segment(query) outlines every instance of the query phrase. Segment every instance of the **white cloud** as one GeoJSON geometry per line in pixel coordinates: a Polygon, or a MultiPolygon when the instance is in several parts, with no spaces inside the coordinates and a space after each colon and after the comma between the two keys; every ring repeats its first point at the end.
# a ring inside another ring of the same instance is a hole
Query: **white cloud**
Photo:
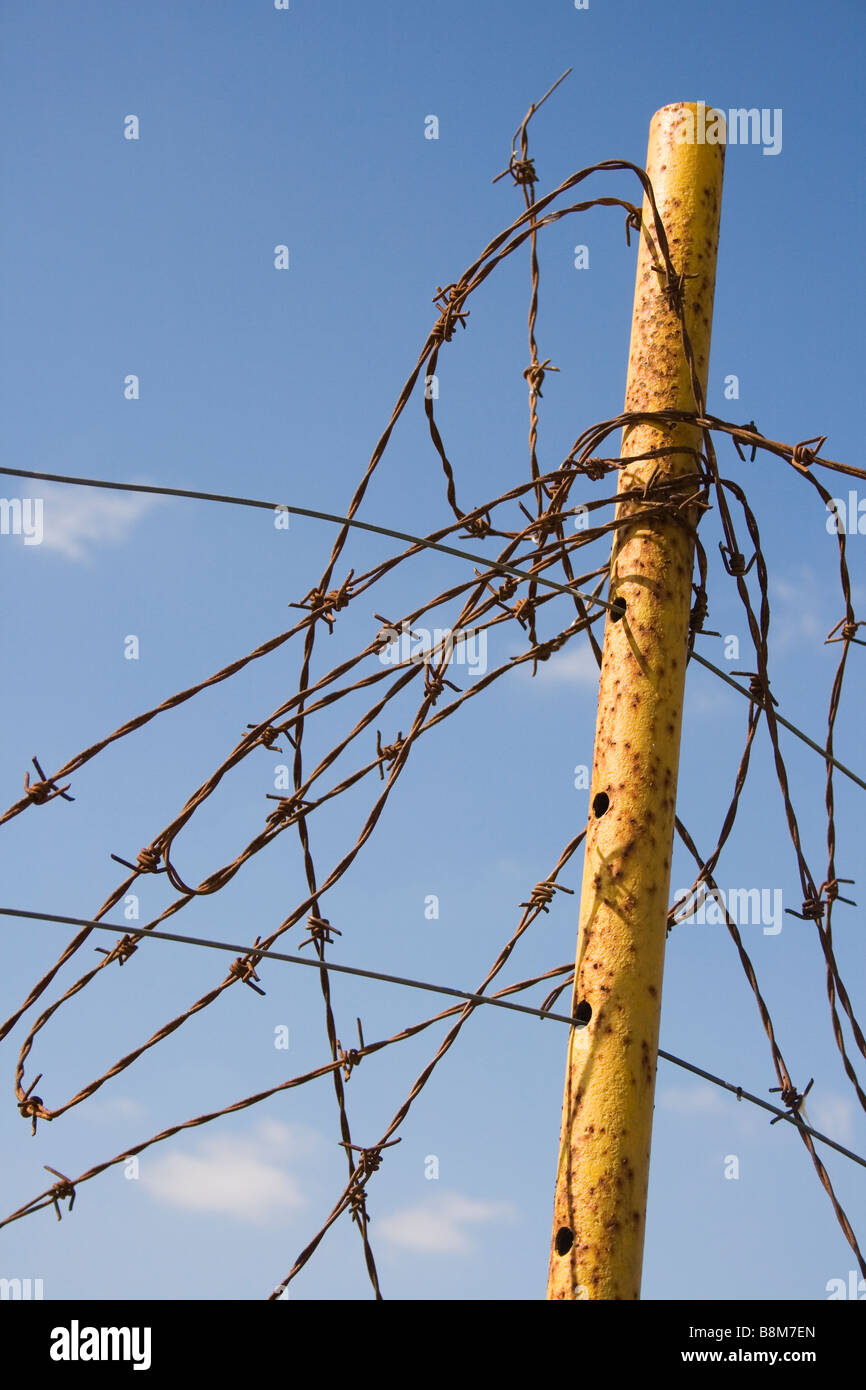
{"type": "Polygon", "coordinates": [[[664,1087],[659,1096],[659,1104],[663,1109],[689,1114],[718,1114],[726,1107],[723,1098],[715,1089],[709,1086],[664,1087]]]}
{"type": "Polygon", "coordinates": [[[158,503],[159,499],[153,496],[112,492],[107,490],[43,484],[39,490],[44,502],[43,536],[40,548],[58,552],[75,561],[85,560],[95,546],[108,543],[117,545],[124,542],[137,522],[158,503]]]}
{"type": "Polygon", "coordinates": [[[823,643],[829,623],[825,626],[821,608],[815,600],[827,587],[826,578],[822,581],[812,568],[804,564],[790,578],[772,577],[769,586],[771,604],[770,655],[796,648],[802,651],[816,643],[823,643]]]}
{"type": "Polygon", "coordinates": [[[387,1241],[404,1249],[437,1254],[461,1254],[473,1251],[476,1243],[464,1228],[500,1221],[513,1221],[516,1213],[513,1203],[469,1198],[457,1193],[443,1192],[377,1221],[377,1231],[387,1241]]]}
{"type": "Polygon", "coordinates": [[[851,1099],[846,1095],[836,1092],[828,1091],[820,1092],[814,1091],[809,1094],[801,1111],[809,1124],[840,1142],[845,1143],[853,1138],[853,1129],[854,1107],[851,1099]]]}
{"type": "MultiPolygon", "coordinates": [[[[539,662],[534,679],[543,683],[597,688],[599,679],[599,668],[592,650],[587,640],[578,636],[564,649],[551,655],[547,661],[539,662]]],[[[521,668],[529,678],[532,670],[531,663],[525,663],[521,668]]]]}
{"type": "MultiPolygon", "coordinates": [[[[697,687],[688,693],[685,709],[685,718],[695,715],[712,715],[715,720],[720,714],[734,710],[739,711],[735,696],[730,699],[730,688],[726,691],[718,679],[708,675],[706,685],[697,687]],[[713,679],[717,680],[715,685],[708,684],[713,679]]],[[[742,678],[738,678],[741,684],[747,684],[742,678]]]]}
{"type": "Polygon", "coordinates": [[[122,1096],[107,1096],[103,1098],[97,1097],[90,1102],[87,1113],[91,1121],[106,1124],[117,1124],[127,1121],[136,1121],[144,1118],[148,1111],[146,1106],[134,1098],[122,1096]]]}
{"type": "Polygon", "coordinates": [[[298,1159],[309,1156],[319,1145],[318,1137],[309,1131],[269,1120],[260,1123],[249,1136],[209,1135],[201,1140],[195,1153],[170,1153],[152,1163],[142,1165],[142,1184],[158,1202],[192,1211],[215,1212],[260,1226],[271,1223],[285,1213],[299,1210],[308,1204],[297,1173],[298,1159]],[[295,1172],[287,1171],[290,1163],[295,1172]]]}

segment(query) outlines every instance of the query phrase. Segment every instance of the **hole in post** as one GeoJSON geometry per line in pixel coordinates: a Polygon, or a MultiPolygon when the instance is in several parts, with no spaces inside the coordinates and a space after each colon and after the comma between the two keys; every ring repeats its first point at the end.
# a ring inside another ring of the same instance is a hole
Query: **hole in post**
{"type": "Polygon", "coordinates": [[[557,1255],[562,1256],[568,1253],[572,1247],[574,1242],[573,1233],[570,1228],[563,1226],[558,1229],[555,1239],[555,1248],[557,1255]]]}
{"type": "Polygon", "coordinates": [[[584,1025],[588,1024],[592,1016],[592,1008],[588,1001],[582,1000],[577,1006],[573,1014],[574,1021],[579,1024],[584,1025]]]}
{"type": "Polygon", "coordinates": [[[625,615],[627,607],[625,599],[621,597],[617,597],[612,602],[610,610],[610,622],[617,622],[625,615]]]}
{"type": "Polygon", "coordinates": [[[603,792],[598,792],[593,799],[592,806],[593,815],[599,818],[601,817],[608,811],[610,804],[609,796],[603,792]]]}

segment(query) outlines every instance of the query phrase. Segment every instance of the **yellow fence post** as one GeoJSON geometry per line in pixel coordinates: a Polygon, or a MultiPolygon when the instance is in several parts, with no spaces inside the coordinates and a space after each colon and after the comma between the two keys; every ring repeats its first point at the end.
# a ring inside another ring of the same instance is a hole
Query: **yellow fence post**
{"type": "MultiPolygon", "coordinates": [[[[610,597],[625,600],[625,616],[617,622],[609,612],[604,641],[582,888],[573,1003],[590,1022],[570,1033],[556,1191],[548,1291],[549,1299],[639,1299],[640,1289],[672,846],[692,589],[693,542],[688,530],[642,502],[618,502],[616,515],[632,519],[613,534],[610,597]]],[[[705,103],[677,103],[655,113],[650,126],[647,166],[676,272],[684,274],[685,316],[701,387],[706,391],[725,145],[708,141],[720,124],[705,126],[705,103]]],[[[644,200],[629,359],[625,411],[696,410],[678,321],[666,295],[650,208],[644,200]]],[[[626,466],[620,470],[619,493],[696,472],[694,454],[680,453],[626,466]]],[[[664,446],[699,449],[701,435],[692,427],[640,426],[624,431],[622,454],[630,458],[664,446]]]]}

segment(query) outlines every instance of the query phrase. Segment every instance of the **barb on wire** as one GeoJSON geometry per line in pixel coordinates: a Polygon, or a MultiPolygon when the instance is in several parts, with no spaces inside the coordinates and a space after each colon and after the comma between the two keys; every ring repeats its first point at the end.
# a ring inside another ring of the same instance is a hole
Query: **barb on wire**
{"type": "MultiPolygon", "coordinates": [[[[844,530],[836,538],[843,615],[825,640],[840,645],[823,741],[812,738],[786,719],[771,687],[769,581],[757,519],[742,484],[721,474],[715,440],[727,437],[739,462],[774,461],[816,492],[826,509],[833,500],[819,478],[826,471],[866,479],[866,470],[823,456],[824,434],[791,445],[707,413],[684,313],[688,277],[676,264],[646,171],[625,160],[606,160],[580,170],[543,195],[528,132],[534,114],[568,75],[567,71],[528,111],[512,140],[508,173],[524,208],[457,279],[436,288],[436,317],[343,515],[245,497],[0,467],[9,476],[285,512],[337,527],[323,571],[294,607],[298,622],[211,675],[136,716],[47,775],[35,757],[21,797],[0,817],[0,824],[58,797],[71,802],[69,778],[113,744],[291,643],[299,658],[298,682],[278,707],[247,724],[241,738],[132,861],[110,854],[127,872],[90,919],[1,909],[3,915],[69,923],[78,931],[0,1029],[0,1041],[35,1005],[94,931],[123,932],[118,941],[29,1022],[15,1069],[15,1103],[35,1135],[38,1120],[57,1120],[241,983],[262,996],[259,971],[267,961],[287,962],[316,968],[329,1061],[301,1076],[170,1128],[73,1180],[49,1167],[57,1182],[1,1224],[66,1201],[71,1212],[78,1186],[155,1143],[318,1078],[329,1077],[347,1169],[345,1185],[320,1229],[300,1253],[279,1290],[283,1292],[344,1212],[356,1226],[374,1297],[382,1297],[369,1231],[368,1198],[372,1180],[412,1105],[477,1008],[491,1005],[576,1027],[582,1024],[579,1000],[564,1014],[552,1007],[573,982],[567,966],[488,992],[531,925],[554,908],[557,893],[572,894],[559,877],[584,837],[578,834],[521,905],[520,921],[475,993],[345,965],[328,959],[336,936],[326,898],[355,865],[416,751],[446,719],[530,662],[532,671],[584,635],[597,662],[602,660],[595,624],[626,617],[624,599],[603,596],[609,565],[581,555],[638,522],[683,526],[695,542],[696,569],[688,654],[748,700],[745,744],[716,846],[705,860],[680,819],[676,828],[698,867],[690,894],[719,894],[714,872],[741,809],[756,738],[768,738],[801,893],[801,917],[818,936],[833,1034],[844,1071],[865,1109],[866,1091],[859,1077],[866,1041],[837,958],[832,921],[845,879],[837,872],[834,774],[841,773],[866,790],[866,781],[836,757],[835,738],[845,675],[861,623],[854,612],[844,530]],[[692,411],[631,411],[586,427],[562,461],[552,468],[539,462],[539,405],[547,374],[560,371],[538,349],[540,235],[559,221],[600,207],[625,213],[626,240],[645,225],[641,205],[616,196],[569,200],[583,182],[615,175],[635,180],[659,256],[654,269],[679,325],[696,408],[692,411]],[[522,371],[528,397],[528,478],[465,511],[457,503],[458,480],[425,387],[460,326],[468,332],[472,296],[498,266],[525,246],[529,255],[528,366],[522,371]],[[34,1092],[44,1073],[28,1080],[31,1054],[60,1010],[98,978],[110,989],[117,976],[104,971],[114,961],[124,966],[148,939],[183,942],[235,954],[224,978],[68,1098],[52,1106],[34,1092]],[[197,898],[218,893],[284,834],[297,841],[303,886],[285,918],[250,946],[189,938],[159,928],[197,898]],[[445,481],[449,523],[422,536],[366,522],[358,514],[400,417],[421,385],[430,439],[445,481]],[[281,754],[283,739],[292,751],[290,777],[228,860],[197,881],[180,876],[184,832],[206,803],[224,791],[227,777],[260,747],[281,754]],[[364,1058],[446,1019],[449,1029],[377,1142],[362,1147],[353,1137],[345,1087],[364,1058]],[[339,613],[350,633],[361,597],[422,555],[448,556],[473,570],[392,623],[375,613],[380,632],[319,676],[322,625],[333,635],[339,613]],[[343,1048],[329,981],[342,973],[455,996],[460,1002],[377,1043],[367,1044],[358,1018],[358,1047],[343,1048]],[[735,586],[754,652],[745,687],[694,650],[697,635],[708,636],[712,547],[701,536],[718,520],[719,582],[735,586]],[[425,616],[445,612],[451,634],[508,634],[519,647],[464,689],[450,677],[451,639],[407,659],[398,640],[425,616]],[[827,859],[819,872],[809,863],[780,738],[782,727],[810,746],[824,761],[827,859]],[[104,920],[140,875],[163,875],[170,901],[154,919],[132,932],[104,920]],[[366,810],[322,871],[321,847],[313,848],[324,808],[356,787],[370,791],[366,810]],[[701,448],[665,447],[626,459],[608,440],[613,433],[644,424],[695,426],[701,448]],[[404,548],[359,573],[345,565],[344,550],[356,530],[398,542],[404,548]],[[320,729],[333,709],[340,731],[337,742],[314,760],[307,731],[320,729]],[[544,982],[553,987],[538,1008],[503,997],[544,982]],[[273,950],[274,943],[294,928],[307,932],[295,955],[273,950]],[[666,479],[664,461],[687,453],[690,473],[666,479]],[[646,463],[641,486],[633,487],[623,469],[646,463]],[[354,725],[343,714],[360,696],[366,705],[354,725]],[[384,744],[382,729],[396,729],[396,739],[384,744]],[[472,539],[478,550],[451,543],[472,539]]],[[[792,1082],[769,1010],[736,924],[725,909],[724,920],[762,1021],[782,1108],[664,1051],[658,1055],[764,1108],[798,1129],[846,1239],[866,1272],[854,1232],[813,1144],[822,1141],[866,1167],[866,1161],[809,1126],[801,1114],[803,1098],[792,1082]]],[[[669,931],[682,914],[679,902],[668,913],[669,931]]]]}

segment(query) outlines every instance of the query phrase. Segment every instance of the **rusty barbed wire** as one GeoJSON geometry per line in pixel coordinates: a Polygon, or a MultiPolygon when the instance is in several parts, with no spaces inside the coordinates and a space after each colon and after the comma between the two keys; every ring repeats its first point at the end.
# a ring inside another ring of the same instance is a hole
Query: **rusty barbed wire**
{"type": "MultiPolygon", "coordinates": [[[[575,576],[573,555],[643,518],[686,528],[694,541],[698,576],[689,637],[691,657],[724,675],[693,650],[709,616],[709,560],[697,530],[711,510],[719,514],[721,567],[737,588],[754,652],[750,697],[745,746],[715,849],[704,860],[679,818],[677,831],[699,868],[691,891],[720,894],[713,873],[738,816],[758,727],[766,727],[802,893],[803,917],[814,924],[824,958],[831,1024],[845,1072],[864,1108],[866,1100],[844,1031],[843,1017],[863,1058],[866,1046],[834,949],[831,918],[843,879],[837,875],[834,770],[850,773],[834,756],[834,735],[851,645],[864,645],[852,603],[844,531],[836,527],[844,615],[827,639],[843,644],[830,695],[825,747],[806,737],[826,762],[827,869],[814,875],[806,858],[781,744],[779,728],[796,729],[779,711],[770,688],[768,573],[757,522],[742,486],[721,476],[712,435],[727,435],[742,462],[762,452],[780,459],[817,490],[826,508],[833,501],[814,471],[822,468],[866,480],[866,471],[822,456],[826,435],[787,445],[708,413],[684,319],[685,277],[676,269],[648,175],[630,161],[606,160],[579,171],[540,198],[527,135],[530,119],[567,73],[528,112],[514,137],[507,169],[523,196],[524,210],[456,280],[435,291],[438,314],[343,516],[244,498],[0,468],[0,474],[276,509],[329,521],[339,527],[323,572],[296,607],[304,611],[298,623],[217,672],[131,720],[47,776],[34,757],[38,778],[0,819],[0,826],[29,807],[70,797],[67,779],[109,746],[299,636],[303,639],[297,688],[279,708],[247,727],[236,746],[132,861],[110,856],[130,871],[0,1028],[2,1041],[141,874],[162,874],[176,896],[156,917],[120,940],[38,1015],[21,1046],[15,1072],[15,1103],[35,1134],[38,1120],[52,1121],[83,1101],[240,982],[260,993],[258,969],[274,942],[304,919],[319,971],[329,1063],[287,1082],[166,1130],[73,1180],[49,1168],[59,1181],[0,1225],[50,1205],[74,1201],[76,1187],[148,1146],[322,1076],[331,1075],[348,1176],[343,1192],[272,1298],[283,1292],[346,1210],[359,1231],[367,1271],[376,1299],[382,1296],[368,1229],[367,1188],[416,1098],[481,1001],[469,999],[378,1043],[353,1048],[343,1048],[331,996],[327,948],[341,931],[326,917],[323,898],[348,871],[371,836],[418,740],[511,671],[531,661],[532,671],[583,632],[598,662],[602,651],[592,627],[607,612],[615,623],[625,609],[601,597],[609,565],[575,576]],[[679,325],[694,398],[694,411],[628,412],[586,428],[554,471],[543,473],[538,458],[539,402],[546,373],[559,370],[538,352],[539,232],[564,218],[603,206],[625,211],[625,231],[646,230],[640,206],[607,195],[555,208],[556,201],[593,175],[622,172],[636,177],[648,205],[660,283],[679,325]],[[252,858],[292,828],[298,835],[307,893],[278,926],[233,961],[224,980],[53,1109],[34,1093],[43,1073],[25,1085],[25,1068],[37,1038],[59,1009],[115,962],[129,963],[141,940],[198,897],[219,892],[252,858]],[[529,480],[465,513],[457,504],[457,479],[435,418],[432,389],[441,351],[468,322],[470,297],[498,266],[528,242],[530,264],[529,365],[523,373],[529,394],[529,480]],[[410,559],[429,550],[475,563],[473,575],[400,618],[400,635],[425,614],[455,605],[448,631],[478,634],[508,626],[524,647],[463,690],[446,676],[452,653],[444,643],[385,668],[381,657],[394,644],[379,633],[317,680],[312,675],[322,623],[331,635],[347,607],[410,559]],[[292,747],[291,784],[236,856],[192,884],[177,868],[177,838],[226,777],[259,747],[279,752],[280,737],[292,747]],[[395,426],[420,381],[431,442],[445,476],[446,503],[456,519],[423,538],[361,521],[357,515],[395,426]],[[345,1086],[362,1058],[454,1015],[458,1016],[377,1143],[361,1147],[352,1138],[345,1086]],[[368,778],[381,785],[355,839],[322,877],[316,868],[311,838],[317,810],[368,778]],[[320,712],[381,684],[383,688],[352,728],[307,772],[305,734],[320,712]],[[694,459],[694,473],[660,482],[654,468],[643,487],[570,503],[575,483],[595,484],[635,463],[685,453],[694,459]],[[637,457],[603,453],[609,435],[643,424],[695,426],[703,448],[663,447],[637,457]],[[334,577],[354,527],[402,540],[407,547],[359,576],[350,568],[338,584],[334,577]],[[382,714],[402,694],[417,696],[414,715],[384,744],[382,714]],[[367,755],[323,792],[313,788],[355,742],[367,755]],[[541,636],[536,623],[562,597],[575,605],[576,617],[541,636]],[[475,554],[444,543],[455,534],[501,545],[496,556],[475,554]],[[617,515],[569,535],[566,520],[602,510],[617,503],[617,515]],[[734,513],[745,521],[749,550],[741,550],[734,513]],[[512,503],[517,527],[494,524],[512,503]],[[535,514],[522,505],[525,495],[535,499],[535,514]],[[357,674],[369,659],[380,669],[357,674]],[[563,583],[547,572],[562,568],[563,583]]],[[[802,1098],[788,1071],[769,1011],[736,924],[725,909],[724,919],[760,1014],[785,1110],[777,1114],[797,1126],[845,1236],[866,1274],[856,1237],[798,1110],[802,1098]]],[[[524,914],[476,993],[482,996],[540,912],[548,913],[557,890],[573,892],[556,879],[584,837],[581,831],[521,905],[524,914]]],[[[558,968],[497,992],[505,995],[568,971],[558,968]]],[[[561,979],[543,1003],[544,1014],[570,981],[561,979]]],[[[682,908],[678,902],[669,911],[669,928],[682,908]]]]}

